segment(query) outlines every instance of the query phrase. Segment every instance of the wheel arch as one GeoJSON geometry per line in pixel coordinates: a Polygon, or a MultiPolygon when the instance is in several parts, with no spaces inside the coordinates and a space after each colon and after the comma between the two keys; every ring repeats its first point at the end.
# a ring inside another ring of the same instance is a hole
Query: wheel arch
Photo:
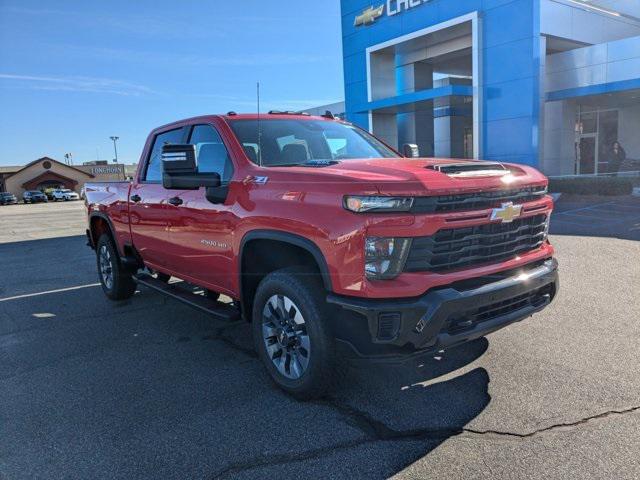
{"type": "Polygon", "coordinates": [[[120,257],[122,256],[122,252],[116,238],[115,229],[111,220],[107,215],[101,212],[92,212],[89,217],[89,233],[91,237],[92,245],[96,246],[101,235],[106,233],[112,238],[117,252],[120,257]]]}
{"type": "Polygon", "coordinates": [[[254,230],[247,233],[241,240],[239,251],[238,270],[238,281],[241,305],[246,319],[250,321],[253,297],[258,284],[262,278],[272,271],[300,264],[314,267],[318,272],[325,290],[332,291],[332,283],[326,259],[317,244],[306,238],[292,233],[274,230],[254,230]],[[280,245],[280,253],[290,250],[290,254],[285,254],[286,258],[278,258],[283,261],[281,265],[276,261],[271,260],[264,272],[254,272],[245,264],[251,256],[249,252],[260,251],[254,248],[259,245],[269,248],[269,253],[278,256],[278,248],[273,248],[280,245]],[[302,259],[301,263],[295,261],[302,259]],[[274,268],[275,264],[279,268],[274,268]]]}

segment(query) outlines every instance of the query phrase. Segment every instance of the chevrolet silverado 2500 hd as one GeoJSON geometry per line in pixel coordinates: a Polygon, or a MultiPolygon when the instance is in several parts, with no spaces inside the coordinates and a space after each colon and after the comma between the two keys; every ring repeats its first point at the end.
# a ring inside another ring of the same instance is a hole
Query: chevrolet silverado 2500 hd
{"type": "Polygon", "coordinates": [[[552,301],[558,289],[557,265],[547,234],[552,205],[545,177],[529,166],[473,161],[405,157],[358,127],[333,118],[274,112],[265,116],[231,114],[199,117],[162,126],[150,133],[132,182],[86,184],[88,242],[96,251],[99,279],[107,296],[117,301],[132,296],[139,282],[227,321],[251,321],[255,347],[270,376],[282,389],[301,399],[321,396],[331,384],[338,357],[347,356],[379,361],[397,361],[471,341],[542,310],[552,301]],[[220,302],[218,294],[233,299],[220,302]],[[183,281],[168,283],[170,276],[183,281]]]}

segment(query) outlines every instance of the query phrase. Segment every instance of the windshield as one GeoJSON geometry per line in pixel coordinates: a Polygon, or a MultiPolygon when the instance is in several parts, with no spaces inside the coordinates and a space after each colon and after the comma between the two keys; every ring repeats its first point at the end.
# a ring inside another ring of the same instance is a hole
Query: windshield
{"type": "Polygon", "coordinates": [[[331,121],[316,120],[267,119],[261,120],[229,120],[231,127],[250,160],[258,165],[261,161],[263,166],[289,166],[355,159],[378,158],[395,158],[399,155],[367,133],[353,126],[331,121]]]}
{"type": "Polygon", "coordinates": [[[71,190],[67,189],[63,189],[59,191],[62,193],[71,193],[71,190]]]}

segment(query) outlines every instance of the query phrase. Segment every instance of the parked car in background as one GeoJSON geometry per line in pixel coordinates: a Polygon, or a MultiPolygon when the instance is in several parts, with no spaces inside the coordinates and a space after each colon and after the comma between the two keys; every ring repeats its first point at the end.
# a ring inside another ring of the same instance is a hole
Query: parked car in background
{"type": "Polygon", "coordinates": [[[15,195],[12,194],[7,192],[0,192],[0,205],[16,204],[18,201],[15,195]]]}
{"type": "Polygon", "coordinates": [[[35,190],[30,191],[25,191],[23,194],[23,200],[25,204],[32,203],[47,202],[48,200],[47,196],[43,192],[35,190]]]}
{"type": "Polygon", "coordinates": [[[79,200],[80,196],[75,192],[69,189],[59,189],[52,192],[54,202],[61,200],[65,201],[74,200],[79,200]]]}

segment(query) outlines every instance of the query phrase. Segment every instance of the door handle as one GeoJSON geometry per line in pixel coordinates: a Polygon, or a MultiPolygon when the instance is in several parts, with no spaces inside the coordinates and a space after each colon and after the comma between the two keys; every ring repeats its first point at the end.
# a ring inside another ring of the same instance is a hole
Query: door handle
{"type": "Polygon", "coordinates": [[[168,203],[174,206],[179,206],[183,204],[183,200],[181,198],[177,197],[173,197],[168,200],[168,203]]]}
{"type": "Polygon", "coordinates": [[[137,203],[141,201],[143,199],[138,195],[137,194],[132,196],[131,195],[130,199],[132,202],[137,203]]]}

